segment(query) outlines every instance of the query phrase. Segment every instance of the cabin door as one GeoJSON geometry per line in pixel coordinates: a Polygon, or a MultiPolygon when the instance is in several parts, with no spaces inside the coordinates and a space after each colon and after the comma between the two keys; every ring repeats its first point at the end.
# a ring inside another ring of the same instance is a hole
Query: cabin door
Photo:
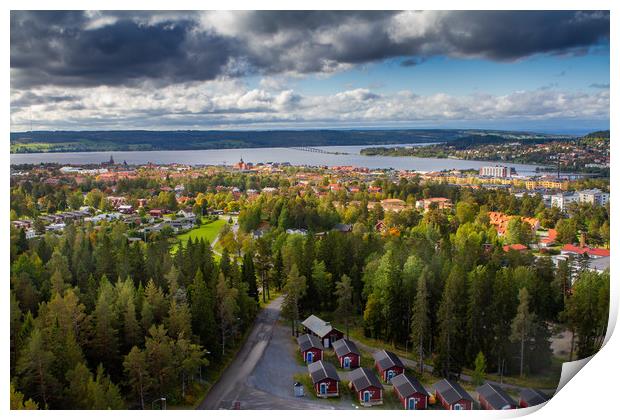
{"type": "Polygon", "coordinates": [[[364,394],[363,399],[365,403],[371,402],[370,401],[370,393],[369,391],[365,391],[364,394]]]}
{"type": "Polygon", "coordinates": [[[325,348],[329,348],[330,346],[330,339],[328,338],[324,338],[323,341],[323,345],[325,348]]]}
{"type": "Polygon", "coordinates": [[[325,383],[321,383],[320,386],[320,393],[321,395],[325,395],[327,392],[327,384],[325,383]]]}
{"type": "Polygon", "coordinates": [[[395,376],[395,372],[393,370],[389,370],[387,373],[387,380],[389,383],[394,376],[395,376]]]}
{"type": "Polygon", "coordinates": [[[345,357],[343,363],[344,368],[348,369],[349,367],[350,369],[350,359],[349,357],[345,357]]]}
{"type": "Polygon", "coordinates": [[[416,402],[417,402],[415,398],[409,398],[408,403],[408,409],[413,410],[417,409],[416,408],[416,402]]]}
{"type": "Polygon", "coordinates": [[[307,361],[308,363],[312,363],[313,362],[313,358],[314,354],[312,352],[308,352],[306,358],[307,356],[307,361]]]}

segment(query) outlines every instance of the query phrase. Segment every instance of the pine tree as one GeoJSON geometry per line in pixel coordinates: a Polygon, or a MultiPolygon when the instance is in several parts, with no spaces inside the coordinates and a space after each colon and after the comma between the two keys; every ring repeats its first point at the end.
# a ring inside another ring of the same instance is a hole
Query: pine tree
{"type": "Polygon", "coordinates": [[[213,347],[217,341],[217,326],[215,318],[215,298],[212,290],[208,288],[203,278],[202,270],[198,270],[192,283],[189,288],[189,293],[192,327],[193,332],[199,336],[201,345],[208,349],[213,347]]]}
{"type": "Polygon", "coordinates": [[[31,399],[24,401],[25,397],[24,394],[16,390],[12,381],[10,384],[10,410],[38,410],[39,408],[38,404],[31,399]]]}
{"type": "Polygon", "coordinates": [[[259,299],[257,285],[256,272],[255,272],[253,259],[250,253],[246,253],[243,257],[242,270],[241,275],[242,281],[246,283],[248,287],[248,295],[253,298],[258,302],[259,299]]]}
{"type": "Polygon", "coordinates": [[[422,275],[419,280],[415,299],[412,311],[411,324],[411,338],[413,345],[417,347],[420,374],[424,374],[424,344],[430,332],[429,301],[427,286],[426,276],[422,275]]]}
{"type": "Polygon", "coordinates": [[[226,337],[233,334],[237,319],[238,307],[236,301],[238,290],[227,286],[223,273],[220,274],[216,288],[218,321],[220,326],[220,334],[222,349],[222,356],[224,356],[226,347],[226,337]]]}
{"type": "Polygon", "coordinates": [[[145,409],[145,396],[147,395],[150,388],[152,379],[148,370],[146,356],[146,352],[141,350],[135,345],[125,357],[123,364],[125,374],[128,383],[132,390],[133,395],[138,398],[141,409],[145,409]]]}
{"type": "Polygon", "coordinates": [[[282,307],[282,317],[291,321],[292,331],[292,335],[295,335],[295,324],[299,317],[299,303],[301,298],[305,294],[306,288],[306,284],[305,277],[300,275],[296,264],[293,264],[289,273],[284,290],[285,295],[282,307]]]}
{"type": "Polygon", "coordinates": [[[303,302],[309,302],[304,306],[308,309],[321,308],[329,308],[332,301],[333,290],[332,273],[327,272],[325,264],[323,261],[314,260],[311,271],[312,275],[311,277],[314,288],[311,289],[306,277],[307,288],[306,293],[306,298],[303,302]],[[309,293],[315,293],[312,295],[309,293]]]}
{"type": "Polygon", "coordinates": [[[337,305],[335,313],[336,316],[344,321],[347,339],[349,338],[349,324],[350,318],[353,314],[354,310],[353,305],[353,291],[350,278],[346,275],[343,274],[340,281],[336,285],[335,295],[337,296],[337,305]]]}
{"type": "Polygon", "coordinates": [[[203,366],[209,365],[205,357],[205,352],[200,345],[194,344],[188,339],[181,336],[175,343],[175,349],[174,353],[176,361],[177,371],[180,372],[181,378],[182,398],[185,399],[185,391],[188,378],[190,378],[203,366]]]}
{"type": "Polygon", "coordinates": [[[165,324],[168,330],[169,334],[172,338],[177,338],[180,336],[187,337],[191,337],[192,333],[191,328],[191,316],[189,306],[185,303],[177,304],[176,300],[171,300],[168,316],[165,324]]]}
{"type": "Polygon", "coordinates": [[[276,253],[273,266],[271,270],[270,276],[273,280],[277,291],[281,290],[284,278],[284,266],[282,254],[280,248],[276,253]]]}
{"type": "Polygon", "coordinates": [[[116,365],[118,354],[118,332],[116,327],[118,320],[117,314],[115,308],[115,297],[113,288],[105,276],[101,279],[98,298],[93,315],[94,321],[94,334],[91,345],[92,355],[92,359],[103,364],[109,368],[116,365]]]}
{"type": "Polygon", "coordinates": [[[102,365],[100,364],[97,369],[95,380],[89,383],[89,392],[92,403],[91,408],[97,410],[111,409],[116,410],[124,408],[124,403],[118,388],[105,373],[102,365]]]}
{"type": "Polygon", "coordinates": [[[466,313],[465,299],[460,298],[467,293],[463,274],[458,266],[454,266],[447,279],[442,298],[438,312],[439,334],[439,347],[438,351],[439,355],[437,371],[446,376],[452,373],[460,373],[463,365],[464,351],[464,347],[465,341],[462,335],[466,313]]]}
{"type": "Polygon", "coordinates": [[[45,348],[41,332],[38,328],[34,328],[31,333],[20,356],[17,366],[17,372],[20,378],[20,386],[27,394],[42,404],[43,408],[48,408],[52,406],[58,395],[59,385],[58,381],[52,374],[52,366],[55,360],[53,353],[45,348]]]}
{"type": "Polygon", "coordinates": [[[121,329],[122,344],[123,354],[136,345],[140,344],[142,340],[142,331],[136,317],[136,309],[135,304],[136,294],[133,281],[128,276],[124,281],[120,281],[116,284],[117,304],[118,311],[121,319],[120,325],[121,329]]]}
{"type": "Polygon", "coordinates": [[[149,330],[149,334],[145,341],[145,350],[148,369],[153,381],[152,389],[155,396],[160,397],[166,395],[173,384],[173,381],[176,376],[174,361],[174,344],[167,334],[167,332],[163,325],[153,325],[149,330]]]}
{"type": "Polygon", "coordinates": [[[530,336],[533,322],[535,315],[529,311],[529,292],[525,287],[519,290],[519,303],[516,315],[512,322],[511,329],[511,334],[510,338],[512,342],[518,342],[520,345],[520,376],[523,376],[524,372],[525,345],[530,336]]]}
{"type": "Polygon", "coordinates": [[[92,374],[84,363],[79,363],[74,368],[67,372],[66,378],[68,382],[67,395],[68,398],[67,405],[73,409],[85,410],[92,409],[92,399],[90,394],[91,390],[92,374]]]}

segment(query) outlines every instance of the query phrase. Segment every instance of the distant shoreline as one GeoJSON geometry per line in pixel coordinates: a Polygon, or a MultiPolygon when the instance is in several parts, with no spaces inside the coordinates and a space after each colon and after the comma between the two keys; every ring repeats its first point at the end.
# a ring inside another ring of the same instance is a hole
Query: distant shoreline
{"type": "Polygon", "coordinates": [[[355,130],[292,130],[270,131],[141,131],[137,130],[115,131],[49,131],[15,132],[10,134],[10,153],[15,154],[80,152],[149,151],[177,151],[288,147],[363,146],[397,144],[441,143],[477,135],[482,136],[491,135],[503,137],[508,141],[517,141],[525,139],[567,139],[573,136],[544,134],[520,131],[485,130],[429,129],[411,129],[369,130],[357,129],[355,130]]]}

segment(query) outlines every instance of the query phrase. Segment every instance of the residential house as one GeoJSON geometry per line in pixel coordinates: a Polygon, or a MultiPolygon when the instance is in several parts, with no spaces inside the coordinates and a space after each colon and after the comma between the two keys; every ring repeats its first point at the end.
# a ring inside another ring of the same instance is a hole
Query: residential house
{"type": "Polygon", "coordinates": [[[503,246],[504,253],[505,252],[514,251],[523,252],[528,250],[528,247],[522,244],[510,244],[512,245],[507,245],[503,246]]]}
{"type": "Polygon", "coordinates": [[[383,386],[375,374],[368,368],[361,367],[349,373],[350,386],[355,392],[360,403],[365,406],[379,405],[383,403],[383,386]]]}
{"type": "Polygon", "coordinates": [[[354,342],[344,338],[339,340],[338,340],[333,343],[333,348],[337,357],[342,368],[347,369],[356,368],[360,366],[361,354],[354,342]]]}
{"type": "Polygon", "coordinates": [[[429,394],[418,380],[408,373],[403,373],[392,378],[391,382],[394,388],[395,393],[403,405],[404,408],[409,410],[424,409],[428,408],[428,402],[429,394]]]}
{"type": "Polygon", "coordinates": [[[517,402],[500,387],[497,385],[491,384],[487,382],[475,390],[478,394],[478,399],[481,408],[488,410],[500,410],[515,409],[517,406],[517,402]]]}
{"type": "Polygon", "coordinates": [[[452,209],[452,202],[449,198],[437,197],[435,198],[431,198],[423,199],[416,201],[416,208],[425,212],[429,210],[431,207],[436,206],[439,210],[448,209],[452,209]]]}
{"type": "Polygon", "coordinates": [[[540,248],[548,248],[556,244],[557,238],[557,233],[556,229],[549,229],[547,232],[547,236],[540,239],[539,244],[540,248]]]}
{"type": "Polygon", "coordinates": [[[380,376],[385,382],[389,383],[394,376],[404,373],[405,366],[398,356],[392,352],[384,350],[373,353],[373,357],[375,361],[375,366],[380,376]]]}
{"type": "Polygon", "coordinates": [[[339,396],[339,385],[340,379],[335,367],[331,363],[320,360],[308,365],[308,371],[312,381],[317,396],[322,398],[335,397],[339,396]]]}
{"type": "Polygon", "coordinates": [[[546,394],[539,390],[531,388],[526,388],[521,391],[519,401],[519,407],[523,408],[530,407],[542,404],[548,401],[550,397],[546,394]]]}
{"type": "Polygon", "coordinates": [[[316,361],[322,360],[323,354],[323,347],[320,340],[315,336],[309,334],[305,334],[298,337],[297,339],[303,359],[307,363],[312,363],[316,361]]]}
{"type": "Polygon", "coordinates": [[[592,248],[585,246],[578,246],[571,244],[565,244],[561,250],[561,255],[582,255],[587,254],[588,257],[593,258],[610,257],[610,250],[602,248],[592,248]]]}
{"type": "Polygon", "coordinates": [[[473,409],[473,398],[456,382],[446,379],[442,379],[433,386],[436,400],[440,402],[445,409],[450,410],[469,410],[473,409]]]}
{"type": "Polygon", "coordinates": [[[322,344],[326,348],[331,347],[332,343],[343,338],[344,334],[340,331],[332,326],[329,322],[324,321],[314,315],[311,315],[306,319],[302,323],[306,332],[314,335],[321,339],[322,344]]]}

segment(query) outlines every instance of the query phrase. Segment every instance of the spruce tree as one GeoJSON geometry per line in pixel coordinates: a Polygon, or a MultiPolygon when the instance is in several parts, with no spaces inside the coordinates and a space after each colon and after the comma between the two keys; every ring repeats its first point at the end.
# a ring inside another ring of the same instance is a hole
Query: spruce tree
{"type": "Polygon", "coordinates": [[[427,287],[427,282],[425,276],[421,276],[418,282],[417,291],[412,311],[411,324],[411,333],[410,338],[418,353],[418,359],[420,374],[424,374],[424,344],[430,332],[429,301],[428,303],[429,297],[427,287]]]}

